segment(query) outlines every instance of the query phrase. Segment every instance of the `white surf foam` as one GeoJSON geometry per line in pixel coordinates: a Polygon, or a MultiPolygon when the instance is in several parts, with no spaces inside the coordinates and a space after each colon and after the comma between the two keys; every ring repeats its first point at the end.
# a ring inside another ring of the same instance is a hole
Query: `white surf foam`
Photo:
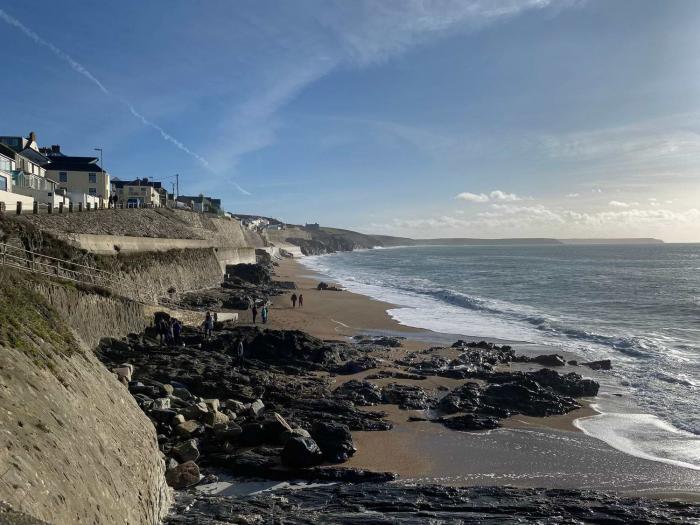
{"type": "MultiPolygon", "coordinates": [[[[676,428],[651,414],[607,413],[602,414],[576,420],[574,424],[586,434],[601,440],[616,449],[636,457],[696,470],[700,470],[700,436],[676,428]]],[[[592,406],[597,409],[596,405],[592,406]]]]}

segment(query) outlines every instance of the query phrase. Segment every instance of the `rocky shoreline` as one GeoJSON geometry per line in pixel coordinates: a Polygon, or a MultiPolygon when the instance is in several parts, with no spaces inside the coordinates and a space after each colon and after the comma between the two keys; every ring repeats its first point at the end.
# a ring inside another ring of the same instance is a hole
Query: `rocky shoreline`
{"type": "MultiPolygon", "coordinates": [[[[395,353],[404,343],[401,338],[364,336],[345,341],[323,340],[297,330],[277,330],[219,322],[210,340],[195,328],[184,327],[181,345],[161,346],[153,327],[122,340],[103,338],[97,357],[118,375],[157,430],[159,447],[167,465],[166,480],[178,493],[176,508],[168,524],[233,522],[268,523],[270,516],[283,516],[283,523],[356,523],[370,515],[379,523],[422,523],[426,520],[501,523],[515,512],[521,521],[536,521],[552,515],[573,523],[588,515],[589,522],[622,523],[631,518],[647,523],[664,523],[700,516],[698,506],[624,499],[613,495],[571,491],[532,490],[488,487],[456,489],[440,486],[395,484],[396,474],[343,466],[357,451],[353,431],[386,432],[393,426],[385,411],[371,407],[391,405],[410,412],[405,421],[429,421],[453,431],[478,431],[494,429],[512,415],[539,417],[566,414],[581,407],[578,399],[596,396],[599,384],[574,372],[562,374],[552,369],[564,363],[561,355],[519,356],[509,345],[459,341],[450,346],[395,353]],[[284,480],[334,484],[248,497],[226,497],[201,494],[194,487],[216,482],[221,475],[238,479],[284,480]],[[421,386],[431,378],[445,378],[458,384],[433,388],[421,386]],[[245,363],[239,363],[235,350],[240,339],[245,347],[245,363]],[[513,370],[514,363],[525,363],[537,369],[513,370]],[[323,501],[333,503],[316,510],[323,501]]],[[[258,277],[230,278],[222,289],[189,296],[201,308],[212,306],[211,297],[222,303],[243,293],[261,300],[282,291],[271,280],[252,271],[258,277]]]]}

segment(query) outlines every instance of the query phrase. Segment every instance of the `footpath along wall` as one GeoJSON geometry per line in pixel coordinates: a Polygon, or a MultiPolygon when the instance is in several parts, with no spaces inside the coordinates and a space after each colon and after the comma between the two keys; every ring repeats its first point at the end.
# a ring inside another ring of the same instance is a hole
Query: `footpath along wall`
{"type": "Polygon", "coordinates": [[[146,321],[140,306],[125,300],[99,294],[3,267],[0,283],[0,426],[4,430],[0,434],[0,498],[17,511],[53,524],[158,524],[167,512],[172,496],[164,481],[164,465],[158,449],[155,430],[127,390],[95,357],[91,349],[101,334],[120,336],[143,327],[146,321]]]}
{"type": "Polygon", "coordinates": [[[74,246],[97,254],[108,255],[177,250],[212,250],[222,274],[227,264],[255,263],[255,249],[265,247],[268,243],[255,233],[243,228],[238,221],[224,217],[215,217],[183,210],[162,209],[111,209],[88,212],[45,215],[25,215],[21,219],[40,229],[68,242],[74,246]]]}

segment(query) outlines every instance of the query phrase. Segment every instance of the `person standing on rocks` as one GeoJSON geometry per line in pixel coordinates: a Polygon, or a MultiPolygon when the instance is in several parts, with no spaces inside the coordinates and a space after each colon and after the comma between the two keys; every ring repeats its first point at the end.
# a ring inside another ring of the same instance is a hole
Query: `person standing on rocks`
{"type": "Polygon", "coordinates": [[[205,339],[209,339],[212,337],[214,322],[211,312],[207,311],[206,314],[205,319],[203,323],[204,333],[205,339]]]}
{"type": "Polygon", "coordinates": [[[173,337],[173,341],[176,346],[180,346],[180,338],[182,330],[182,326],[180,322],[176,319],[175,319],[172,325],[173,337]]]}
{"type": "Polygon", "coordinates": [[[168,323],[164,318],[160,318],[157,324],[157,328],[159,336],[160,343],[161,347],[167,341],[168,323]]]}
{"type": "Polygon", "coordinates": [[[244,368],[244,349],[243,340],[239,338],[236,344],[236,352],[237,362],[238,366],[242,369],[244,368]]]}
{"type": "Polygon", "coordinates": [[[298,303],[300,308],[304,307],[303,306],[303,294],[300,293],[298,299],[298,303]]]}
{"type": "Polygon", "coordinates": [[[258,311],[257,306],[254,304],[253,303],[252,310],[252,316],[253,324],[256,324],[256,322],[258,311]]]}
{"type": "Polygon", "coordinates": [[[166,337],[165,335],[167,345],[172,345],[174,341],[174,318],[170,318],[170,319],[166,324],[166,337]]]}
{"type": "Polygon", "coordinates": [[[292,307],[295,308],[296,306],[297,300],[297,296],[294,292],[291,297],[292,307]]]}

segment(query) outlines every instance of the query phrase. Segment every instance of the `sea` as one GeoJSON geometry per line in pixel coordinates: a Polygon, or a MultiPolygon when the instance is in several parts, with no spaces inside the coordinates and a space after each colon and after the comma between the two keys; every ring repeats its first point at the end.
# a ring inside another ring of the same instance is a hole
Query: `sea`
{"type": "Polygon", "coordinates": [[[581,361],[612,359],[613,371],[597,373],[578,366],[576,372],[602,380],[601,393],[594,406],[601,414],[577,420],[576,425],[584,432],[637,457],[700,470],[700,244],[651,244],[633,245],[412,246],[354,251],[302,258],[303,264],[354,291],[397,306],[388,312],[398,323],[441,333],[511,341],[543,347],[543,351],[564,353],[581,361]]]}

